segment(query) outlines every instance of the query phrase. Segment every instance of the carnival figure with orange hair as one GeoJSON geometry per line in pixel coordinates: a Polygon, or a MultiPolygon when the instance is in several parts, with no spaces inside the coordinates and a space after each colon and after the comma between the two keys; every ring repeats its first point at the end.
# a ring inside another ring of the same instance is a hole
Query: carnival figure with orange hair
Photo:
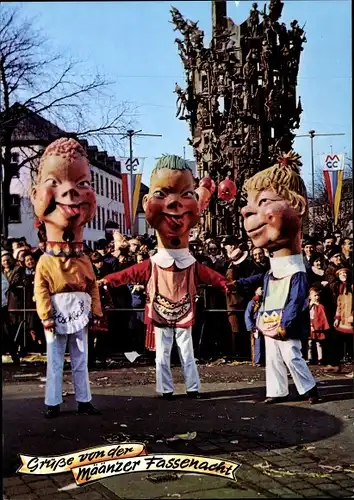
{"type": "Polygon", "coordinates": [[[35,213],[38,219],[44,223],[47,237],[45,252],[39,259],[36,270],[34,293],[37,311],[44,327],[47,345],[47,374],[45,394],[46,418],[59,416],[62,399],[63,368],[66,345],[68,340],[76,400],[78,404],[78,414],[99,414],[91,403],[91,394],[88,373],[88,321],[96,321],[102,314],[98,288],[91,262],[84,253],[83,240],[84,225],[93,218],[96,208],[96,197],[91,185],[90,167],[85,151],[79,143],[73,139],[62,138],[55,141],[47,147],[40,161],[36,182],[31,195],[35,213]]]}
{"type": "Polygon", "coordinates": [[[302,355],[301,349],[302,341],[308,340],[310,328],[309,303],[308,298],[309,292],[306,272],[301,251],[301,241],[302,221],[307,209],[307,198],[305,185],[300,175],[300,156],[292,152],[280,157],[277,164],[256,174],[245,183],[243,189],[248,202],[242,209],[245,229],[254,246],[268,250],[270,258],[270,270],[266,274],[237,280],[237,286],[255,288],[263,286],[263,299],[258,313],[257,328],[265,336],[266,362],[266,389],[267,393],[265,403],[269,404],[283,401],[288,398],[288,388],[287,367],[291,375],[299,394],[313,403],[318,401],[317,385],[302,355]]]}

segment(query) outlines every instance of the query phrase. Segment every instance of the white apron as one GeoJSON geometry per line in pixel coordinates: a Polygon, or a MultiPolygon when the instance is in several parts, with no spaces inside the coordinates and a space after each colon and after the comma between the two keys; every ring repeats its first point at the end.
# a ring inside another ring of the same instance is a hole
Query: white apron
{"type": "Polygon", "coordinates": [[[53,314],[53,318],[55,322],[55,334],[73,334],[83,329],[88,324],[91,313],[91,296],[84,292],[69,292],[67,293],[58,293],[51,296],[51,302],[53,314]]]}

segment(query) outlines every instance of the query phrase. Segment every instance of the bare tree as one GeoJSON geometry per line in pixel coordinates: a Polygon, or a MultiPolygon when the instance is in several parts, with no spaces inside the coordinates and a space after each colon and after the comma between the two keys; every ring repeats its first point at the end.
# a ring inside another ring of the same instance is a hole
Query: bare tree
{"type": "Polygon", "coordinates": [[[101,74],[88,75],[80,63],[53,52],[41,30],[36,29],[34,20],[24,20],[20,8],[2,4],[0,10],[0,159],[4,174],[3,183],[3,232],[6,237],[8,219],[7,208],[9,201],[11,179],[18,174],[21,167],[26,166],[32,168],[39,155],[38,148],[33,148],[33,154],[28,155],[17,165],[11,162],[11,151],[15,145],[21,145],[21,133],[26,132],[25,123],[31,113],[39,116],[37,133],[43,140],[48,142],[64,134],[79,138],[85,138],[102,147],[116,150],[120,146],[121,134],[132,128],[136,118],[134,106],[126,101],[117,103],[109,91],[110,83],[101,74]]]}

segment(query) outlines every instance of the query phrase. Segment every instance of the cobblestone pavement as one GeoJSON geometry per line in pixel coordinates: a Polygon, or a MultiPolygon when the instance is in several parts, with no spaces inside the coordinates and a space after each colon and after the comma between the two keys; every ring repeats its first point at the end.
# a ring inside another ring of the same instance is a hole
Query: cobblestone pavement
{"type": "Polygon", "coordinates": [[[267,407],[259,403],[264,395],[263,373],[248,366],[232,366],[232,376],[227,373],[231,368],[224,366],[201,369],[203,389],[208,393],[208,400],[190,401],[182,396],[184,389],[182,385],[176,384],[176,392],[182,394],[172,402],[155,399],[154,386],[134,384],[135,373],[139,380],[139,370],[121,372],[115,377],[110,371],[90,375],[96,405],[103,409],[102,417],[79,417],[74,414],[75,404],[70,393],[70,377],[66,375],[63,415],[54,421],[43,420],[43,383],[31,380],[5,384],[3,392],[4,432],[4,498],[10,500],[110,499],[201,498],[354,498],[354,426],[353,381],[341,375],[332,378],[319,377],[319,385],[323,401],[318,405],[309,407],[306,403],[293,402],[267,407]],[[225,479],[196,474],[164,473],[140,473],[117,476],[86,486],[76,487],[72,473],[47,476],[16,475],[15,471],[19,464],[18,453],[46,456],[78,451],[92,445],[129,441],[145,441],[149,453],[185,453],[232,460],[242,465],[237,472],[238,482],[231,482],[225,479]],[[196,431],[196,438],[190,441],[166,441],[173,433],[196,431]],[[233,378],[238,382],[209,383],[216,371],[218,378],[226,380],[233,378]],[[130,384],[124,384],[124,379],[130,379],[130,384]]]}

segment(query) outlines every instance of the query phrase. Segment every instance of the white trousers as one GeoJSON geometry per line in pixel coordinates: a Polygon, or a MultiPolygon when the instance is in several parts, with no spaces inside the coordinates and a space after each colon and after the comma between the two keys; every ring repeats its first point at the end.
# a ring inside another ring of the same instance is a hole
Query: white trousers
{"type": "Polygon", "coordinates": [[[90,402],[92,398],[90,388],[88,372],[88,326],[73,334],[56,334],[46,331],[45,333],[47,345],[47,372],[45,392],[45,404],[49,406],[55,406],[62,403],[63,370],[65,353],[67,341],[69,339],[69,348],[75,396],[77,402],[90,402]]]}
{"type": "Polygon", "coordinates": [[[173,344],[174,335],[175,337],[177,346],[185,383],[187,391],[200,391],[200,381],[197,367],[194,356],[192,336],[192,327],[182,328],[163,327],[165,328],[154,327],[155,333],[156,355],[156,391],[163,394],[173,392],[174,388],[170,364],[171,352],[173,344]]]}
{"type": "Polygon", "coordinates": [[[283,341],[275,339],[265,336],[266,368],[266,397],[286,397],[289,393],[288,384],[287,367],[291,375],[297,390],[300,395],[304,394],[314,387],[316,383],[305,361],[302,356],[301,347],[301,341],[291,339],[283,341]]]}

